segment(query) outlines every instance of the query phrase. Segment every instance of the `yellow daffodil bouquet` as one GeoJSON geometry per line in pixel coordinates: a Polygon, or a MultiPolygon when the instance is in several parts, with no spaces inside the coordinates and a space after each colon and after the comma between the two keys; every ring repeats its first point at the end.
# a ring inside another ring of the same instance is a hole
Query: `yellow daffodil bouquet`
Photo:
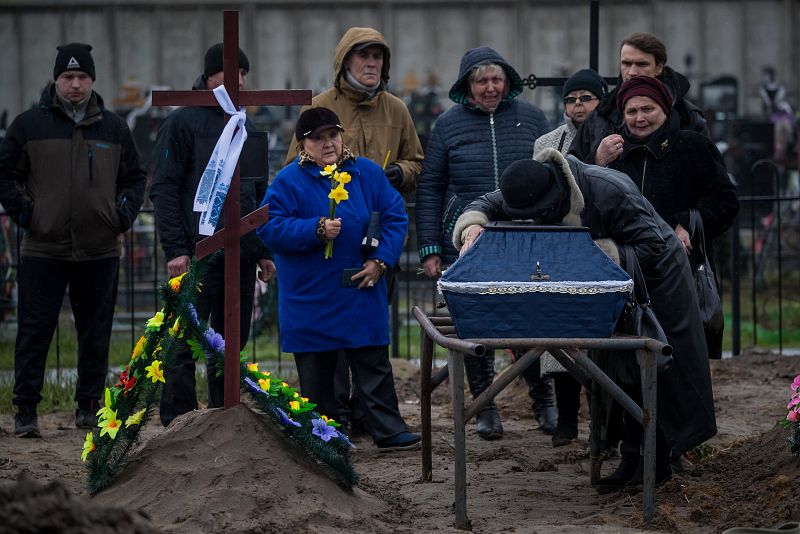
{"type": "MultiPolygon", "coordinates": [[[[348,200],[349,194],[344,186],[351,181],[351,175],[347,172],[338,170],[336,164],[326,165],[321,172],[321,176],[329,176],[331,181],[331,189],[328,197],[330,200],[329,219],[334,219],[337,206],[341,201],[348,200]]],[[[333,240],[328,240],[325,245],[324,254],[324,258],[328,259],[332,258],[333,252],[333,240]]]]}

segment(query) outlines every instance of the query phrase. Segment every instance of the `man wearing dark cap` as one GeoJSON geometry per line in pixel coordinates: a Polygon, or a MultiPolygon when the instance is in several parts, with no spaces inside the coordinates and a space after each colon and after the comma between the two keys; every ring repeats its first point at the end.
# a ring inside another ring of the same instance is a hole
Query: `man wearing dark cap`
{"type": "Polygon", "coordinates": [[[54,82],[44,89],[38,106],[23,113],[14,120],[0,146],[0,203],[23,232],[18,273],[19,306],[15,358],[15,379],[13,401],[17,408],[14,433],[23,437],[40,437],[36,408],[41,399],[47,354],[58,319],[65,293],[68,287],[78,340],[78,378],[75,397],[78,405],[75,423],[78,428],[91,428],[97,425],[97,413],[108,370],[108,351],[117,290],[121,235],[130,228],[142,204],[146,180],[131,133],[122,118],[104,108],[102,97],[92,90],[96,75],[90,44],[70,43],[58,47],[53,73],[54,82]]]}
{"type": "MultiPolygon", "coordinates": [[[[671,94],[673,105],[679,117],[681,129],[692,130],[707,136],[710,136],[702,111],[686,98],[691,85],[686,77],[667,66],[667,52],[665,44],[654,35],[647,33],[637,32],[624,37],[620,47],[620,75],[617,82],[617,88],[629,79],[639,76],[656,77],[667,86],[671,94]]],[[[612,134],[619,134],[622,121],[622,117],[616,105],[617,89],[615,88],[604,97],[593,113],[589,115],[578,131],[568,152],[586,162],[605,165],[610,157],[606,146],[600,146],[602,140],[612,134]]]]}
{"type": "MultiPolygon", "coordinates": [[[[355,154],[369,159],[381,166],[393,187],[402,193],[413,192],[422,167],[423,151],[410,115],[404,102],[387,91],[391,53],[388,43],[379,31],[366,27],[352,27],[346,31],[334,49],[333,60],[334,86],[313,98],[311,107],[326,107],[334,111],[340,118],[344,128],[343,141],[355,154]]],[[[297,155],[297,141],[293,139],[289,148],[285,163],[291,162],[297,155]]]]}
{"type": "MultiPolygon", "coordinates": [[[[220,107],[185,107],[172,112],[160,127],[154,151],[155,166],[150,194],[155,209],[156,223],[170,278],[187,272],[197,242],[206,236],[199,234],[199,213],[192,211],[198,184],[224,126],[224,113],[220,107]]],[[[249,338],[256,275],[266,283],[274,276],[275,268],[270,253],[253,232],[241,238],[240,289],[240,341],[243,348],[249,338]]],[[[198,407],[195,386],[195,364],[188,347],[183,346],[176,356],[175,365],[166,369],[166,383],[163,389],[160,411],[161,422],[166,426],[176,417],[198,407]]],[[[241,155],[240,199],[242,216],[257,208],[265,193],[268,176],[266,165],[266,147],[256,144],[257,136],[247,123],[248,138],[241,155]],[[247,173],[244,162],[248,154],[261,150],[264,164],[247,173]]],[[[208,263],[202,290],[194,304],[199,316],[224,337],[224,260],[222,254],[216,254],[208,263]]],[[[212,90],[224,84],[222,42],[209,47],[205,55],[203,72],[194,83],[193,90],[212,90]]],[[[224,401],[224,382],[211,367],[207,371],[209,386],[209,407],[221,407],[224,401]]],[[[243,86],[251,64],[240,48],[238,78],[240,90],[243,86]]],[[[221,219],[217,231],[224,226],[221,219]]]]}
{"type": "MultiPolygon", "coordinates": [[[[709,363],[689,259],[673,230],[645,199],[629,177],[617,171],[583,163],[571,155],[565,157],[553,149],[545,149],[535,155],[535,160],[521,160],[509,165],[500,180],[500,189],[479,198],[468,206],[455,225],[452,242],[463,253],[480,235],[485,224],[491,220],[531,220],[537,224],[562,224],[587,227],[591,236],[618,264],[626,249],[635,253],[642,270],[653,308],[674,350],[672,367],[658,377],[658,424],[656,462],[656,483],[664,482],[671,474],[670,460],[715,435],[716,427],[709,363]]],[[[641,425],[628,427],[627,423],[621,451],[622,459],[616,471],[598,482],[597,491],[606,492],[641,483],[640,454],[641,425]]],[[[619,383],[633,398],[642,392],[637,385],[619,383]]],[[[627,376],[638,376],[638,367],[633,373],[627,372],[627,376]]],[[[621,362],[634,361],[629,358],[615,358],[621,362]]]]}

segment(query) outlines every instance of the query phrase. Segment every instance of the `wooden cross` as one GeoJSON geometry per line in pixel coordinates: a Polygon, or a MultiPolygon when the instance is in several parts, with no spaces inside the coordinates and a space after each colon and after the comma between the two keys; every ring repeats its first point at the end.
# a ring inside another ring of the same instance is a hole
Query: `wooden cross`
{"type": "MultiPolygon", "coordinates": [[[[224,204],[225,227],[211,236],[197,243],[195,254],[198,260],[224,247],[225,299],[224,405],[227,409],[240,403],[240,237],[267,221],[268,215],[268,206],[264,206],[240,219],[239,165],[238,161],[224,204]]],[[[223,23],[223,61],[224,85],[235,108],[252,105],[302,105],[311,103],[311,90],[279,90],[269,91],[259,90],[239,91],[239,79],[238,10],[224,10],[223,23]]],[[[185,91],[153,91],[152,106],[218,106],[212,91],[189,90],[185,91]]],[[[225,124],[231,118],[225,114],[225,124]]]]}

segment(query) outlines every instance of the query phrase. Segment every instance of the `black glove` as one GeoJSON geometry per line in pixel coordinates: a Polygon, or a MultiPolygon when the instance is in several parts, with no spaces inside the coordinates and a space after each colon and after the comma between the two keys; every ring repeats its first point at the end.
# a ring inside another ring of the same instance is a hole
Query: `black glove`
{"type": "Polygon", "coordinates": [[[396,189],[401,185],[403,178],[403,174],[402,170],[399,166],[395,164],[390,164],[384,171],[385,174],[391,185],[396,189]]]}

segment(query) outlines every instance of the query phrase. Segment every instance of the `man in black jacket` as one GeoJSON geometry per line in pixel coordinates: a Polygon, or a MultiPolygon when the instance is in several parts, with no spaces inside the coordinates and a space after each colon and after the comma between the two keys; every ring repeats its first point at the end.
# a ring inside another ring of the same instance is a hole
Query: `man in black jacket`
{"type": "MultiPolygon", "coordinates": [[[[696,131],[710,137],[706,122],[701,110],[684,97],[691,87],[686,77],[667,66],[667,53],[665,44],[652,34],[644,33],[633,33],[623,39],[620,50],[620,74],[617,87],[634,76],[646,76],[657,77],[668,86],[673,96],[673,107],[680,117],[681,129],[696,131]]],[[[568,152],[588,163],[603,165],[620,155],[613,152],[613,145],[601,146],[601,141],[609,135],[619,134],[623,123],[622,116],[616,106],[617,88],[606,94],[593,113],[589,115],[578,131],[568,152]]]]}
{"type": "MultiPolygon", "coordinates": [[[[224,113],[220,107],[186,107],[175,111],[165,120],[159,131],[154,152],[155,167],[150,196],[155,208],[156,222],[170,277],[179,276],[187,271],[197,243],[204,237],[198,233],[200,214],[193,211],[194,199],[200,179],[224,126],[224,113]]],[[[240,341],[243,349],[249,337],[257,266],[259,279],[267,283],[276,271],[271,255],[253,232],[241,238],[240,287],[240,341]]],[[[161,398],[160,417],[163,425],[167,425],[177,416],[197,408],[195,385],[195,366],[189,348],[184,346],[176,355],[174,364],[166,370],[166,381],[161,398]]],[[[224,336],[224,258],[217,253],[210,261],[202,282],[203,288],[194,304],[199,317],[224,336]]],[[[207,49],[203,73],[196,81],[193,90],[213,90],[224,83],[222,42],[207,49]]],[[[242,176],[240,181],[242,215],[247,214],[258,207],[266,189],[267,173],[264,167],[262,176],[254,177],[242,176]]],[[[221,407],[224,400],[224,382],[210,365],[207,371],[209,386],[209,407],[221,407]]],[[[239,88],[243,89],[250,62],[243,51],[239,50],[239,88]]],[[[247,141],[242,155],[249,151],[247,141]]],[[[216,230],[224,226],[221,219],[216,230]]]]}
{"type": "Polygon", "coordinates": [[[121,234],[130,228],[142,204],[146,180],[131,133],[123,119],[104,108],[102,99],[93,89],[95,68],[89,44],[71,43],[58,47],[52,82],[43,92],[38,106],[23,113],[15,119],[0,147],[0,201],[8,214],[23,231],[18,277],[19,302],[15,360],[14,404],[19,408],[15,418],[15,434],[24,437],[39,437],[37,406],[41,399],[47,355],[67,287],[78,337],[78,378],[75,397],[78,404],[75,424],[80,428],[91,428],[97,425],[96,414],[108,371],[108,351],[117,289],[121,234]]]}

